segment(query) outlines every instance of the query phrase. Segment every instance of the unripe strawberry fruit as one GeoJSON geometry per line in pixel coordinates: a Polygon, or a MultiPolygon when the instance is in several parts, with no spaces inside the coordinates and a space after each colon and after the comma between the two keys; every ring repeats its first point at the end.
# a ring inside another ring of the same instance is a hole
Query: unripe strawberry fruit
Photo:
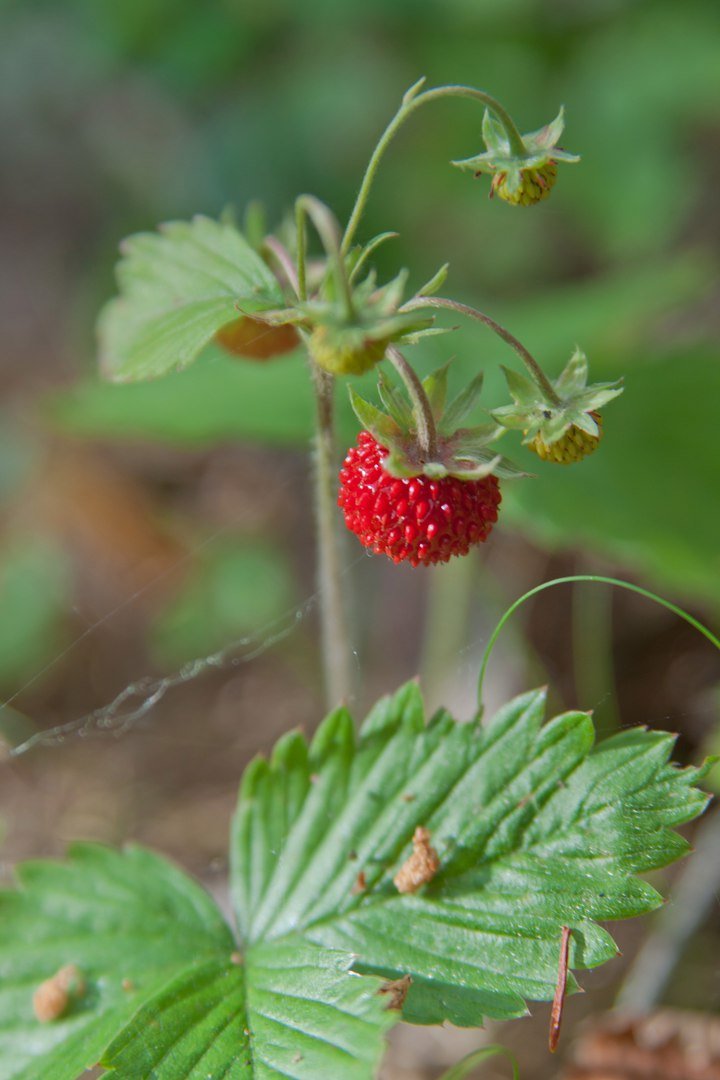
{"type": "Polygon", "coordinates": [[[317,326],[313,331],[309,341],[309,348],[312,358],[320,367],[334,375],[360,375],[370,370],[384,357],[388,344],[387,340],[375,340],[368,338],[357,341],[354,335],[344,344],[342,334],[331,334],[326,326],[317,326]]]}
{"type": "Polygon", "coordinates": [[[292,351],[300,346],[300,339],[297,331],[293,325],[283,325],[273,326],[248,316],[243,316],[222,327],[215,335],[215,342],[232,355],[255,360],[263,361],[292,351]]]}
{"type": "Polygon", "coordinates": [[[598,434],[594,436],[587,433],[580,428],[573,424],[558,441],[550,444],[545,443],[539,434],[527,445],[543,460],[554,463],[569,464],[578,462],[593,452],[597,447],[601,438],[602,424],[601,415],[594,411],[590,414],[598,425],[598,434]]]}
{"type": "Polygon", "coordinates": [[[497,478],[492,475],[479,480],[462,480],[450,476],[434,481],[422,475],[406,479],[397,479],[385,471],[381,463],[388,452],[366,431],[360,431],[356,446],[349,450],[340,473],[339,505],[343,510],[348,528],[357,535],[362,543],[378,554],[385,554],[397,563],[407,559],[413,566],[447,562],[451,556],[467,554],[471,546],[486,540],[497,518],[501,497],[497,478]]]}
{"type": "Polygon", "coordinates": [[[514,191],[510,190],[506,182],[506,174],[499,172],[494,174],[491,186],[491,195],[496,193],[507,202],[516,205],[530,206],[547,197],[556,180],[557,174],[557,165],[553,160],[541,167],[524,169],[520,173],[521,180],[519,188],[514,191]]]}

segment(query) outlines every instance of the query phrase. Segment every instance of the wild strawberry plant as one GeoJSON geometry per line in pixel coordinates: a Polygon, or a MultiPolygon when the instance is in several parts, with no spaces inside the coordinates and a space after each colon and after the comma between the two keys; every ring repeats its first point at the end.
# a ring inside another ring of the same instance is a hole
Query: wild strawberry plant
{"type": "Polygon", "coordinates": [[[395,133],[422,105],[453,96],[484,104],[484,152],[454,164],[491,177],[490,194],[522,207],[548,197],[560,163],[578,160],[558,147],[564,117],[523,136],[502,106],[483,91],[457,85],[424,90],[422,81],[410,89],[377,145],[344,230],[328,207],[309,194],[297,198],[292,235],[266,233],[252,216],[243,233],[231,218],[175,222],[125,240],[117,272],[119,292],[100,315],[101,370],[108,379],[124,381],[155,378],[194,362],[211,341],[238,357],[261,362],[304,345],[317,403],[315,470],[326,689],[331,712],[311,740],[292,731],[245,770],[230,838],[231,923],[196,883],[158,856],[134,846],[118,851],[91,844],[75,845],[64,862],[25,863],[0,903],[0,1072],[10,1080],[73,1080],[94,1064],[121,1078],[369,1078],[375,1073],[386,1032],[397,1020],[470,1026],[524,1015],[528,1002],[554,998],[561,949],[571,970],[592,968],[615,957],[615,943],[599,922],[643,914],[662,900],[638,875],[681,857],[688,844],[673,830],[701,813],[707,798],[696,786],[704,771],[671,764],[672,736],[631,728],[595,746],[591,717],[580,710],[546,720],[543,691],[524,693],[491,717],[458,724],[444,709],[428,718],[415,683],[380,701],[357,730],[348,710],[348,652],[337,535],[342,520],[367,548],[418,567],[445,561],[486,540],[499,512],[502,484],[524,475],[496,449],[500,438],[514,428],[544,461],[572,465],[597,448],[602,434],[600,410],[622,391],[618,384],[588,384],[588,360],[576,349],[558,379],[551,380],[523,344],[483,311],[440,295],[448,268],[410,295],[407,271],[380,285],[371,267],[374,253],[392,232],[358,243],[357,233],[378,166],[395,133]],[[408,357],[417,341],[448,331],[435,321],[444,311],[483,324],[513,348],[526,372],[505,371],[512,402],[491,407],[484,422],[467,424],[482,389],[482,372],[448,400],[448,364],[421,380],[408,357]],[[341,469],[333,432],[333,393],[337,379],[347,380],[361,430],[341,469]],[[378,401],[363,400],[352,387],[353,376],[378,369],[378,401]],[[322,249],[308,257],[308,223],[314,227],[322,249]]]}

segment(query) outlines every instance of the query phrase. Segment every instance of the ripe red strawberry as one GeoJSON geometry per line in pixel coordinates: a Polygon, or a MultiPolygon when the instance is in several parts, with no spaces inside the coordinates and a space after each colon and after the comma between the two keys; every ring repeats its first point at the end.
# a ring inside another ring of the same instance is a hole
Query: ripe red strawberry
{"type": "Polygon", "coordinates": [[[349,450],[340,473],[341,485],[337,504],[343,509],[348,528],[357,535],[364,545],[388,556],[395,562],[407,560],[414,566],[447,562],[451,556],[467,554],[471,546],[486,540],[496,520],[501,497],[497,478],[493,474],[478,480],[463,480],[450,476],[435,480],[422,475],[406,479],[396,479],[381,466],[387,452],[368,431],[360,431],[356,446],[349,450]]]}

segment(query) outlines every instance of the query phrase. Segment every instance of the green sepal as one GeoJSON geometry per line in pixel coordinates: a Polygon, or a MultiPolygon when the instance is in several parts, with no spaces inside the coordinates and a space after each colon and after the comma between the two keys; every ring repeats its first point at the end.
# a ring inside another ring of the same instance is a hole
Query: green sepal
{"type": "Polygon", "coordinates": [[[448,409],[444,410],[449,362],[423,380],[423,387],[435,419],[437,439],[436,451],[431,460],[426,459],[418,442],[416,421],[410,404],[384,373],[379,380],[380,397],[387,411],[383,412],[350,390],[351,404],[360,423],[388,452],[382,464],[386,472],[397,478],[410,478],[420,474],[436,480],[451,476],[467,481],[481,479],[493,473],[501,478],[516,478],[528,475],[498,454],[491,447],[504,432],[503,427],[493,422],[462,429],[448,423],[448,416],[462,417],[475,403],[482,384],[482,375],[478,375],[454,400],[448,409]]]}
{"type": "Polygon", "coordinates": [[[394,441],[402,434],[402,430],[398,423],[390,416],[368,402],[355,392],[352,387],[348,386],[349,395],[352,408],[360,423],[382,445],[387,445],[388,441],[394,441]]]}
{"type": "Polygon", "coordinates": [[[351,284],[356,280],[359,275],[360,270],[364,268],[370,258],[380,246],[389,240],[399,237],[399,233],[391,231],[387,231],[377,235],[361,248],[356,248],[348,260],[349,264],[349,279],[351,284]]]}
{"type": "Polygon", "coordinates": [[[470,382],[452,401],[439,422],[439,428],[444,433],[453,430],[472,410],[476,405],[482,390],[484,375],[481,371],[470,382]]]}
{"type": "Polygon", "coordinates": [[[531,444],[538,435],[547,446],[559,441],[573,425],[594,438],[600,438],[600,428],[592,414],[622,393],[621,379],[613,383],[600,383],[587,386],[588,363],[585,355],[577,346],[569,361],[552,385],[559,401],[555,400],[538,385],[526,376],[506,368],[503,369],[514,404],[492,410],[491,416],[504,427],[524,431],[526,444],[531,444]]]}
{"type": "Polygon", "coordinates": [[[577,163],[580,157],[560,149],[557,145],[564,128],[564,111],[562,107],[554,120],[535,131],[522,135],[523,153],[514,152],[502,123],[486,109],[482,129],[486,150],[481,154],[451,162],[455,167],[475,173],[502,173],[507,175],[506,183],[511,194],[517,192],[522,182],[522,171],[539,169],[553,162],[577,163]]]}
{"type": "Polygon", "coordinates": [[[447,386],[449,365],[453,361],[449,361],[421,381],[431,408],[436,423],[444,412],[447,396],[447,386]]]}
{"type": "Polygon", "coordinates": [[[444,263],[438,270],[417,292],[415,296],[419,297],[432,296],[438,292],[445,282],[449,271],[449,263],[444,263]]]}
{"type": "Polygon", "coordinates": [[[412,424],[412,411],[406,400],[400,395],[382,370],[378,374],[378,391],[382,402],[387,412],[400,428],[408,429],[412,424]]]}

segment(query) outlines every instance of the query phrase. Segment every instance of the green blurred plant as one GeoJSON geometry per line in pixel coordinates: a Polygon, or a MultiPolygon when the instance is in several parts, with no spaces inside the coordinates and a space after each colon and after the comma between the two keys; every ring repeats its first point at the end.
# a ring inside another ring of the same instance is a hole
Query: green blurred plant
{"type": "MultiPolygon", "coordinates": [[[[382,1037],[400,1015],[410,1022],[478,1025],[484,1017],[503,1019],[524,1015],[527,1000],[558,999],[578,987],[571,970],[597,966],[616,955],[616,945],[597,922],[638,915],[660,904],[660,896],[636,875],[684,855],[686,843],[672,830],[702,813],[707,797],[695,787],[707,768],[678,770],[669,760],[673,737],[641,729],[624,730],[596,748],[590,715],[571,711],[544,723],[545,695],[540,690],[519,696],[490,719],[458,724],[443,708],[428,719],[414,683],[378,703],[358,731],[341,701],[348,691],[349,650],[339,567],[335,481],[334,378],[361,375],[388,360],[401,387],[380,373],[380,408],[351,391],[351,403],[364,430],[339,475],[367,529],[362,543],[414,564],[442,561],[484,539],[471,515],[489,507],[472,500],[492,493],[497,508],[497,480],[520,472],[493,450],[505,428],[519,427],[540,457],[555,446],[558,461],[580,460],[562,440],[600,440],[597,410],[621,392],[616,382],[587,387],[587,361],[578,351],[554,380],[520,341],[492,317],[458,300],[438,297],[446,266],[407,298],[404,271],[380,287],[369,265],[388,233],[359,245],[354,240],[385,150],[403,122],[426,103],[455,96],[483,103],[486,152],[459,164],[493,174],[493,190],[514,206],[544,201],[554,181],[557,162],[577,159],[557,149],[563,117],[524,137],[501,105],[483,91],[456,85],[423,90],[422,80],[409,90],[376,146],[344,231],[328,207],[310,194],[297,198],[293,228],[262,236],[256,222],[247,238],[229,217],[176,222],[126,240],[117,273],[119,293],[100,313],[101,366],[108,378],[124,381],[153,378],[192,364],[212,341],[236,358],[230,364],[271,360],[293,346],[295,333],[307,348],[316,417],[316,511],[326,690],[332,710],[311,741],[292,731],[245,770],[230,845],[233,933],[199,887],[162,860],[136,847],[120,853],[89,844],[75,847],[65,863],[29,863],[19,870],[19,889],[4,895],[0,942],[9,1004],[0,1023],[0,1059],[10,1079],[51,1074],[69,1080],[95,1062],[120,1077],[268,1076],[271,1072],[302,1078],[370,1077],[382,1051],[382,1037]],[[521,359],[528,376],[508,375],[514,403],[494,409],[487,423],[461,426],[473,408],[483,379],[475,369],[448,401],[448,364],[422,379],[404,353],[445,329],[433,323],[437,309],[468,317],[498,335],[521,359]],[[307,252],[308,221],[321,239],[319,256],[307,252]]],[[[220,610],[241,621],[232,599],[239,575],[242,600],[255,588],[271,613],[284,593],[275,564],[261,551],[249,578],[247,556],[231,552],[211,570],[220,610]]],[[[182,604],[166,624],[165,636],[176,645],[184,617],[182,604]]],[[[497,1048],[484,1048],[450,1072],[458,1076],[497,1048]]],[[[489,640],[487,657],[507,614],[489,640]]]]}

